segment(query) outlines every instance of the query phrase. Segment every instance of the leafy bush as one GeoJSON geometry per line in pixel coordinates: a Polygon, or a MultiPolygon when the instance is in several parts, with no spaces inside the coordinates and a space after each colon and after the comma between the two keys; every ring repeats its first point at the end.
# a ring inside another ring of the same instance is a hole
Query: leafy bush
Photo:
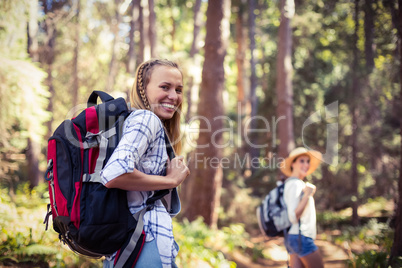
{"type": "MultiPolygon", "coordinates": [[[[49,230],[45,231],[43,220],[46,213],[46,207],[48,202],[47,185],[42,184],[30,191],[28,184],[20,185],[15,195],[8,195],[8,189],[0,188],[0,233],[0,265],[47,267],[102,267],[102,261],[83,257],[75,254],[59,241],[57,233],[49,226],[49,230]]],[[[193,267],[197,264],[207,267],[236,267],[235,263],[228,260],[226,254],[237,249],[241,250],[247,247],[241,242],[245,240],[246,234],[243,226],[239,224],[230,225],[219,230],[213,230],[204,224],[201,218],[193,222],[185,221],[181,224],[174,220],[174,232],[176,240],[181,247],[176,262],[182,268],[193,267]]]]}
{"type": "Polygon", "coordinates": [[[233,251],[236,249],[244,249],[245,234],[243,225],[238,224],[230,225],[229,227],[225,227],[220,230],[214,230],[209,227],[203,222],[202,218],[199,218],[192,222],[185,220],[180,224],[174,221],[174,230],[175,238],[179,245],[180,249],[176,262],[179,267],[188,268],[202,265],[202,267],[227,267],[229,268],[236,267],[236,263],[227,260],[225,254],[233,251]]]}
{"type": "Polygon", "coordinates": [[[2,226],[0,233],[0,264],[17,266],[54,267],[80,267],[84,265],[87,267],[102,267],[101,261],[81,257],[73,253],[64,245],[59,241],[58,236],[53,230],[45,231],[45,226],[43,220],[46,213],[46,208],[48,201],[45,193],[47,188],[45,183],[30,191],[28,184],[19,185],[15,195],[11,196],[8,193],[8,189],[0,188],[0,226],[2,226]]]}
{"type": "Polygon", "coordinates": [[[348,263],[348,267],[353,268],[369,267],[378,268],[385,268],[387,267],[388,259],[388,254],[385,252],[378,252],[374,250],[370,250],[364,252],[360,254],[355,254],[353,260],[349,260],[348,263]]]}

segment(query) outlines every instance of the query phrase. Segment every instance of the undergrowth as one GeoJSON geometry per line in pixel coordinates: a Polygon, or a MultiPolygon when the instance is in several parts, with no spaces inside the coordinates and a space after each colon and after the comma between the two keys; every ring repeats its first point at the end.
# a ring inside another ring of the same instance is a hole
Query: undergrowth
{"type": "MultiPolygon", "coordinates": [[[[9,195],[8,190],[0,187],[0,265],[19,267],[102,267],[102,260],[88,258],[75,254],[59,241],[58,235],[52,228],[52,221],[49,222],[49,230],[45,231],[45,226],[43,222],[46,213],[48,200],[47,185],[42,184],[32,190],[25,184],[19,187],[15,194],[9,195]]],[[[180,247],[179,254],[176,259],[178,266],[184,268],[191,267],[200,264],[204,267],[221,267],[233,268],[237,265],[228,259],[228,254],[235,250],[244,250],[245,246],[242,242],[248,237],[242,224],[234,224],[219,230],[214,230],[204,224],[201,218],[197,220],[192,222],[185,221],[181,223],[173,220],[175,238],[180,247]]]]}

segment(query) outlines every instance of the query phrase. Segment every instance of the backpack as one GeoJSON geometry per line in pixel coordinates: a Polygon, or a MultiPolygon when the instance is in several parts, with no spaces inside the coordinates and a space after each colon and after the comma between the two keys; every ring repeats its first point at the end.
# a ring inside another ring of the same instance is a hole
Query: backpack
{"type": "Polygon", "coordinates": [[[288,217],[287,208],[283,196],[285,183],[283,183],[276,187],[269,192],[265,197],[261,203],[256,210],[257,219],[259,227],[263,235],[270,237],[282,236],[286,234],[292,224],[288,217]]]}
{"type": "MultiPolygon", "coordinates": [[[[109,159],[121,138],[124,121],[130,113],[124,98],[115,99],[103,91],[93,91],[88,100],[88,107],[77,116],[60,124],[48,141],[47,156],[48,165],[45,177],[49,184],[49,194],[50,202],[44,223],[47,231],[49,218],[52,215],[53,223],[53,228],[59,235],[60,240],[67,245],[76,253],[90,257],[98,258],[111,255],[117,251],[115,267],[132,267],[136,262],[145,241],[142,218],[146,211],[152,209],[155,201],[169,194],[173,190],[167,190],[156,191],[154,195],[147,200],[147,207],[133,216],[128,207],[126,191],[119,189],[107,188],[101,182],[100,172],[109,159]],[[103,101],[96,106],[98,97],[103,101]]],[[[165,133],[166,148],[170,159],[174,158],[173,150],[165,133]]]]}

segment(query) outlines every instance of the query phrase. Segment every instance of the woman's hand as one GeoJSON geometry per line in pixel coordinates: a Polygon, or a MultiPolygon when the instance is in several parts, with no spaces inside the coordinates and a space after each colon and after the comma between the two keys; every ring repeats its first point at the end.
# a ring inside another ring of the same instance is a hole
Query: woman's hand
{"type": "Polygon", "coordinates": [[[306,196],[313,196],[315,194],[316,190],[316,186],[308,182],[307,181],[306,186],[303,191],[306,196]]]}
{"type": "Polygon", "coordinates": [[[182,156],[177,156],[170,161],[168,160],[167,170],[166,177],[172,180],[175,187],[176,187],[182,183],[187,177],[190,173],[190,171],[184,161],[184,157],[182,156]]]}

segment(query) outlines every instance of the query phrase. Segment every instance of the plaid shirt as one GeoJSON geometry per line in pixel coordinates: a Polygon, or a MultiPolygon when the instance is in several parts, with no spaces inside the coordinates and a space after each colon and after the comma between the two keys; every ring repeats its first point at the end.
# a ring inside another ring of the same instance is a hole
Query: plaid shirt
{"type": "MultiPolygon", "coordinates": [[[[102,183],[104,184],[123,174],[131,172],[135,169],[147,174],[164,176],[166,171],[165,165],[167,161],[168,157],[166,150],[163,127],[159,118],[152,112],[145,110],[134,110],[124,122],[123,131],[123,135],[118,145],[101,173],[102,183]]],[[[146,242],[156,239],[160,256],[162,261],[163,267],[171,267],[172,261],[177,255],[173,234],[171,217],[160,200],[155,202],[155,208],[145,213],[144,218],[144,230],[146,234],[146,242]]],[[[145,207],[147,199],[153,195],[154,191],[128,191],[127,194],[129,209],[133,215],[145,207]]]]}

